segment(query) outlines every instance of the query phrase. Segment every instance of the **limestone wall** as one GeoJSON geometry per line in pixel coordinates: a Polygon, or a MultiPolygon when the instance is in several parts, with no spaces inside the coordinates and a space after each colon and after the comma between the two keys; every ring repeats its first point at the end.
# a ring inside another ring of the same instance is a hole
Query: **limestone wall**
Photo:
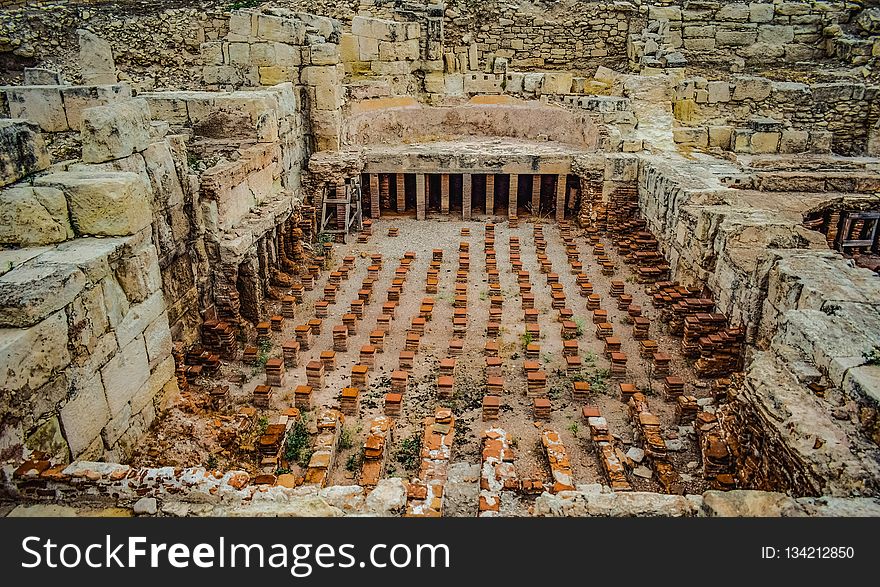
{"type": "Polygon", "coordinates": [[[547,10],[525,10],[515,6],[492,3],[468,13],[461,8],[453,8],[446,12],[446,50],[458,61],[458,71],[483,71],[486,66],[491,67],[495,58],[506,58],[512,67],[520,69],[559,69],[585,71],[598,65],[619,64],[626,56],[626,38],[630,30],[632,18],[638,18],[637,8],[632,2],[569,2],[564,6],[552,6],[547,10]]]}
{"type": "MultiPolygon", "coordinates": [[[[81,2],[30,2],[0,10],[0,29],[4,30],[0,43],[0,52],[9,63],[24,67],[38,64],[62,72],[67,82],[78,83],[83,80],[77,53],[78,44],[76,30],[80,28],[88,29],[110,42],[121,73],[120,81],[127,81],[139,89],[153,89],[157,87],[192,87],[201,80],[199,44],[220,38],[227,33],[229,2],[213,0],[182,3],[169,0],[159,0],[145,8],[142,2],[128,1],[109,3],[81,2]]],[[[5,72],[0,77],[1,83],[21,83],[21,78],[5,72]]]]}
{"type": "MultiPolygon", "coordinates": [[[[808,0],[776,2],[765,0],[754,2],[726,2],[714,0],[698,0],[678,2],[651,2],[648,11],[648,22],[669,21],[669,30],[664,40],[674,50],[680,50],[690,63],[715,63],[726,71],[737,70],[747,63],[756,64],[762,63],[795,62],[821,57],[825,54],[824,30],[827,26],[849,21],[853,7],[842,1],[815,2],[808,0]]],[[[631,38],[629,53],[631,62],[639,62],[644,55],[654,55],[657,42],[647,35],[631,38]]]]}
{"type": "Polygon", "coordinates": [[[0,361],[3,365],[0,429],[3,457],[20,457],[24,450],[42,451],[63,462],[75,457],[124,460],[176,389],[171,351],[172,341],[157,248],[154,241],[153,207],[165,205],[174,194],[167,193],[176,178],[168,150],[165,159],[155,153],[168,143],[152,141],[147,103],[136,100],[82,111],[83,149],[90,163],[64,165],[4,188],[0,194],[0,215],[9,220],[2,242],[21,247],[4,250],[0,288],[0,361]],[[161,164],[171,164],[171,176],[165,175],[161,164]]]}
{"type": "Polygon", "coordinates": [[[78,131],[82,120],[82,113],[85,108],[121,102],[131,98],[131,88],[124,84],[78,86],[66,85],[44,85],[0,86],[0,117],[25,119],[37,125],[44,132],[78,131]]]}
{"type": "Polygon", "coordinates": [[[642,211],[672,266],[673,278],[687,284],[702,284],[713,292],[717,307],[734,324],[744,325],[751,348],[743,384],[733,401],[725,408],[722,424],[734,442],[739,480],[743,487],[786,489],[796,495],[865,495],[877,491],[880,390],[880,369],[871,358],[880,321],[880,280],[868,270],[854,267],[852,262],[828,250],[823,237],[802,228],[803,213],[815,200],[800,200],[794,193],[781,196],[727,188],[721,179],[739,170],[727,163],[706,157],[693,161],[666,162],[645,156],[638,162],[638,191],[642,211]]]}
{"type": "Polygon", "coordinates": [[[733,76],[730,81],[708,81],[702,78],[682,80],[676,87],[675,112],[678,120],[688,128],[680,131],[678,142],[702,147],[713,146],[741,153],[770,153],[825,152],[832,150],[837,153],[852,155],[865,154],[871,128],[880,120],[879,87],[853,81],[808,84],[796,82],[780,82],[757,76],[733,76]]]}

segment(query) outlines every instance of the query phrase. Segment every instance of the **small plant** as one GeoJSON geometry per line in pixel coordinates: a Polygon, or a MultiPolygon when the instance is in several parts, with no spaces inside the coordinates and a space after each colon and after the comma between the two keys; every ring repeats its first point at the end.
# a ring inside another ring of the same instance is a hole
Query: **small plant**
{"type": "Polygon", "coordinates": [[[869,365],[880,365],[880,346],[876,346],[871,350],[864,353],[864,358],[869,365]]]}
{"type": "Polygon", "coordinates": [[[296,462],[302,466],[306,466],[311,457],[311,451],[309,445],[309,436],[307,428],[303,420],[298,420],[286,438],[284,457],[289,462],[296,462]]]}
{"type": "Polygon", "coordinates": [[[362,449],[351,454],[348,458],[345,465],[346,470],[352,473],[356,473],[361,468],[363,461],[364,453],[362,449]]]}
{"type": "Polygon", "coordinates": [[[324,244],[333,242],[334,238],[332,234],[322,232],[317,235],[317,240],[320,244],[324,244]]]}
{"type": "Polygon", "coordinates": [[[351,430],[347,428],[342,428],[339,438],[337,446],[337,450],[342,451],[349,449],[353,447],[353,436],[351,430]]]}
{"type": "Polygon", "coordinates": [[[188,166],[189,164],[190,169],[194,169],[199,166],[199,162],[203,159],[191,151],[188,151],[186,155],[186,162],[188,166]]]}
{"type": "Polygon", "coordinates": [[[589,350],[583,357],[583,361],[584,365],[593,367],[597,358],[596,354],[589,350]]]}
{"type": "Polygon", "coordinates": [[[577,437],[579,432],[579,426],[577,422],[572,421],[568,427],[567,428],[570,433],[574,436],[577,437]]]}
{"type": "Polygon", "coordinates": [[[257,435],[262,436],[266,431],[268,427],[268,417],[259,417],[257,425],[257,435]]]}
{"type": "Polygon", "coordinates": [[[278,476],[286,474],[288,474],[292,471],[288,468],[282,467],[278,467],[280,468],[277,468],[275,473],[277,477],[278,476]]]}
{"type": "Polygon", "coordinates": [[[511,435],[509,439],[509,443],[510,447],[515,449],[518,448],[519,444],[519,439],[516,435],[511,435]]]}
{"type": "Polygon", "coordinates": [[[534,338],[531,332],[527,332],[521,335],[522,347],[525,350],[528,346],[534,342],[534,338]]]}
{"type": "Polygon", "coordinates": [[[258,6],[264,0],[237,0],[228,4],[228,9],[231,11],[246,8],[253,8],[258,6]]]}
{"type": "Polygon", "coordinates": [[[585,331],[585,320],[581,318],[575,318],[574,321],[576,325],[576,333],[577,337],[581,337],[585,331]]]}
{"type": "Polygon", "coordinates": [[[485,291],[481,291],[480,296],[480,300],[485,301],[488,297],[488,292],[484,290],[485,291]]]}
{"type": "Polygon", "coordinates": [[[206,460],[205,465],[206,469],[216,469],[218,465],[218,460],[215,454],[210,454],[206,460]]]}
{"type": "Polygon", "coordinates": [[[609,377],[610,373],[609,369],[598,369],[589,379],[590,384],[593,391],[601,393],[607,390],[607,386],[606,379],[609,377]]]}
{"type": "Polygon", "coordinates": [[[400,442],[395,457],[398,462],[403,465],[407,471],[411,471],[415,470],[418,464],[421,451],[421,437],[417,433],[400,442]]]}

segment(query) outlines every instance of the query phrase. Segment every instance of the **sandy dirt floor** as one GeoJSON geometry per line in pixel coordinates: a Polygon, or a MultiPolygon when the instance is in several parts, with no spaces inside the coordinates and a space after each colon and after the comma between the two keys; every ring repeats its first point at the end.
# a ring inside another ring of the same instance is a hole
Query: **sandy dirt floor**
{"type": "MultiPolygon", "coordinates": [[[[357,244],[354,236],[334,247],[332,267],[337,268],[346,254],[356,256],[355,268],[338,290],[337,298],[310,349],[301,353],[298,367],[287,370],[283,387],[276,390],[270,409],[257,411],[244,435],[254,437],[266,423],[293,404],[293,388],[306,383],[305,364],[332,348],[332,326],[339,324],[366,277],[370,254],[381,253],[383,262],[372,300],[345,353],[336,353],[336,369],[326,374],[323,388],[314,392],[313,406],[337,406],[340,390],[349,384],[351,367],[359,361],[359,349],[368,343],[400,259],[409,251],[416,252],[386,345],[370,374],[369,389],[361,395],[360,417],[348,417],[344,425],[352,446],[339,451],[327,484],[356,484],[358,476],[344,466],[365,442],[370,421],[383,413],[383,397],[390,389],[390,373],[396,370],[410,320],[418,315],[422,298],[433,297],[436,301],[432,320],[428,322],[404,398],[402,414],[396,421],[387,474],[408,477],[415,475],[394,457],[402,440],[421,433],[423,418],[440,405],[452,407],[457,417],[452,463],[480,463],[480,433],[491,425],[506,429],[517,452],[515,467],[520,478],[550,479],[548,464],[540,444],[541,431],[549,427],[558,431],[570,457],[577,485],[606,482],[579,405],[571,396],[571,380],[566,376],[557,311],[551,309],[550,287],[540,269],[533,237],[533,224],[524,219],[514,229],[505,221],[495,224],[495,247],[504,305],[500,344],[505,387],[499,421],[481,421],[481,403],[485,388],[485,343],[490,304],[484,251],[485,219],[467,222],[429,217],[428,222],[399,217],[374,220],[372,236],[367,244],[357,244]],[[509,237],[519,236],[523,269],[529,272],[539,318],[542,369],[547,373],[553,415],[548,422],[535,421],[523,371],[525,328],[516,274],[511,270],[509,237]],[[435,384],[439,359],[445,359],[452,331],[454,289],[460,242],[469,242],[471,262],[468,284],[468,327],[462,355],[457,358],[455,396],[450,400],[439,400],[435,384]],[[434,249],[444,249],[438,294],[425,294],[425,279],[434,249]],[[389,226],[399,227],[399,237],[386,237],[389,226]],[[468,237],[459,235],[464,227],[471,229],[468,237]]],[[[707,488],[698,466],[699,449],[691,431],[674,425],[674,403],[663,400],[662,379],[649,380],[648,361],[639,357],[639,342],[633,338],[626,311],[617,309],[616,300],[610,296],[610,280],[624,279],[627,292],[652,321],[650,337],[673,358],[671,372],[688,382],[686,392],[701,397],[710,396],[709,382],[700,382],[680,352],[680,340],[666,335],[642,285],[636,284],[631,267],[618,260],[610,239],[603,239],[606,251],[617,266],[614,277],[601,276],[591,245],[577,231],[580,257],[627,356],[628,382],[647,392],[650,409],[661,419],[664,439],[681,439],[683,450],[669,453],[686,493],[700,493],[707,488]]],[[[230,385],[232,401],[222,414],[200,409],[197,389],[193,389],[155,426],[133,460],[136,464],[189,466],[200,465],[258,471],[256,458],[221,446],[220,432],[240,407],[249,405],[252,389],[266,380],[259,367],[223,362],[220,382],[230,385]],[[227,381],[241,371],[248,380],[242,386],[227,381]]],[[[596,337],[591,315],[571,273],[557,224],[543,224],[548,256],[563,285],[567,302],[584,331],[577,340],[586,375],[594,379],[591,401],[599,407],[620,449],[625,452],[634,442],[628,407],[619,399],[618,382],[600,374],[611,365],[604,355],[604,343],[596,337]]],[[[274,332],[269,356],[280,357],[282,341],[294,338],[294,328],[314,317],[314,303],[321,299],[330,271],[325,271],[297,309],[296,319],[286,319],[282,333],[274,332]]],[[[661,491],[660,483],[628,473],[634,491],[661,491]]],[[[269,301],[268,315],[280,313],[280,302],[269,301]]]]}

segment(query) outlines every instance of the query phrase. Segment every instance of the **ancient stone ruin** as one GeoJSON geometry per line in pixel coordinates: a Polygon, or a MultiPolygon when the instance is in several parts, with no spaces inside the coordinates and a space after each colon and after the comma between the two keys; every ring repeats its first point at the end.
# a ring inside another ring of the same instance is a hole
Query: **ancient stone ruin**
{"type": "Polygon", "coordinates": [[[80,513],[158,515],[603,516],[880,515],[880,9],[844,1],[576,0],[428,4],[414,0],[203,2],[132,3],[15,3],[0,10],[0,436],[1,512],[15,515],[80,513]]]}

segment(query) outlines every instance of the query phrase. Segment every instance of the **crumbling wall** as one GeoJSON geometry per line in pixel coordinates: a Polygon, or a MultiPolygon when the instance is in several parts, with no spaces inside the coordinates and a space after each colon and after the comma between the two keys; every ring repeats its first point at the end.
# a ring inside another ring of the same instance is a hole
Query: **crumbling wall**
{"type": "Polygon", "coordinates": [[[782,82],[754,76],[733,76],[730,81],[708,81],[703,78],[682,80],[676,87],[675,113],[677,120],[689,128],[680,130],[677,142],[700,147],[712,146],[741,153],[769,153],[826,152],[830,150],[844,155],[857,155],[866,153],[870,130],[880,120],[879,87],[852,80],[823,83],[782,82]]]}
{"type": "Polygon", "coordinates": [[[490,71],[496,59],[504,59],[513,67],[521,69],[558,69],[587,71],[599,65],[620,66],[626,57],[626,41],[633,18],[638,18],[637,7],[631,2],[601,2],[575,1],[540,7],[527,4],[520,6],[498,3],[480,3],[479,10],[463,2],[448,3],[444,25],[447,62],[455,63],[454,68],[447,67],[447,71],[490,71]]]}
{"type": "Polygon", "coordinates": [[[204,218],[203,241],[209,282],[200,286],[202,313],[212,319],[219,318],[237,324],[240,319],[239,288],[247,292],[247,318],[255,322],[265,314],[263,299],[270,295],[271,285],[288,283],[289,278],[281,275],[292,268],[293,245],[301,237],[292,235],[299,223],[297,209],[302,202],[301,178],[306,150],[305,131],[301,124],[301,106],[291,82],[255,90],[224,92],[155,92],[142,94],[155,112],[174,127],[193,133],[188,143],[193,159],[192,164],[198,171],[198,215],[204,218]]]}
{"type": "Polygon", "coordinates": [[[721,422],[733,443],[740,487],[785,489],[796,495],[865,495],[874,493],[878,469],[878,368],[872,359],[880,320],[876,299],[880,299],[880,283],[870,271],[853,267],[851,262],[828,250],[824,241],[803,228],[797,206],[779,206],[779,201],[766,192],[752,198],[724,187],[720,179],[738,170],[726,163],[706,157],[698,161],[670,164],[653,157],[642,157],[639,166],[639,196],[642,213],[663,247],[677,281],[706,287],[713,292],[717,308],[734,323],[745,326],[747,340],[753,344],[742,385],[733,400],[724,408],[721,422]]]}
{"type": "Polygon", "coordinates": [[[242,87],[273,86],[288,82],[293,83],[297,90],[296,107],[301,114],[304,131],[308,136],[308,152],[315,150],[333,150],[339,148],[339,141],[344,91],[342,84],[344,69],[340,61],[341,24],[335,20],[282,9],[273,8],[264,10],[236,10],[231,13],[229,34],[223,40],[203,45],[202,52],[206,62],[203,73],[206,84],[213,89],[237,89],[242,87]]]}
{"type": "MultiPolygon", "coordinates": [[[[39,451],[65,463],[72,458],[124,460],[176,390],[169,326],[157,249],[153,241],[152,204],[163,196],[153,185],[142,155],[150,146],[149,113],[142,101],[90,108],[82,110],[84,150],[93,164],[58,166],[49,173],[31,176],[0,191],[0,215],[12,218],[3,244],[23,247],[0,252],[4,258],[0,288],[0,361],[3,365],[0,431],[3,458],[20,458],[24,452],[39,451]]],[[[38,159],[49,165],[46,152],[38,159]]]]}
{"type": "Polygon", "coordinates": [[[77,29],[86,28],[110,43],[120,71],[119,79],[145,90],[161,87],[198,87],[200,83],[200,44],[223,37],[228,25],[228,2],[215,0],[182,3],[172,0],[147,3],[133,1],[105,3],[83,2],[26,3],[0,11],[0,27],[4,32],[0,43],[0,83],[21,82],[21,68],[38,65],[62,72],[65,79],[72,83],[83,82],[78,53],[77,29]]]}
{"type": "Polygon", "coordinates": [[[423,107],[413,100],[387,99],[377,99],[361,102],[346,119],[343,138],[345,146],[384,143],[424,142],[473,137],[506,137],[531,140],[549,140],[583,147],[587,150],[595,150],[599,142],[599,130],[590,113],[559,106],[509,100],[494,104],[469,104],[452,107],[423,107]]]}
{"type": "MultiPolygon", "coordinates": [[[[725,71],[741,71],[745,64],[790,63],[818,58],[825,54],[824,33],[826,27],[849,21],[853,7],[842,1],[814,2],[807,0],[776,2],[765,0],[753,2],[724,2],[711,0],[680,2],[651,2],[647,8],[649,28],[652,23],[668,22],[668,31],[661,44],[667,44],[670,51],[680,51],[690,64],[710,64],[720,67],[725,71]]],[[[629,55],[630,61],[648,67],[661,66],[657,41],[644,35],[630,38],[629,55]]]]}

